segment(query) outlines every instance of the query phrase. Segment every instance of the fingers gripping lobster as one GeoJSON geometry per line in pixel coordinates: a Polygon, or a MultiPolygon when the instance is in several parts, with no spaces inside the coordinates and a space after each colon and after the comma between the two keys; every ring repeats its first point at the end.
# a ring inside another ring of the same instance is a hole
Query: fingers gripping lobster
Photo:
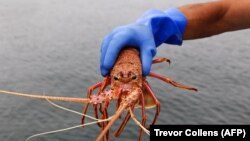
{"type": "MultiPolygon", "coordinates": [[[[125,109],[132,109],[132,110],[136,107],[141,107],[142,119],[141,123],[145,128],[146,120],[146,113],[145,109],[148,108],[156,107],[156,112],[152,124],[156,123],[158,116],[160,112],[160,103],[153,92],[146,79],[147,78],[142,76],[142,68],[138,50],[134,48],[126,48],[121,51],[117,60],[109,76],[105,77],[102,81],[90,87],[87,95],[94,107],[94,112],[97,119],[99,114],[103,116],[100,118],[104,119],[108,118],[108,114],[107,110],[111,100],[117,100],[117,110],[114,116],[111,121],[106,122],[97,124],[103,129],[101,133],[96,140],[99,141],[104,140],[104,136],[106,136],[106,140],[109,140],[109,130],[112,125],[120,116],[125,109]],[[92,92],[99,87],[99,91],[96,95],[92,95],[92,92]],[[106,90],[108,86],[112,87],[108,90],[106,90]]],[[[176,87],[190,90],[197,91],[197,89],[192,87],[187,86],[177,83],[169,78],[150,72],[149,77],[153,77],[159,79],[176,87]]],[[[131,118],[131,114],[128,112],[121,125],[119,129],[113,134],[117,137],[120,135],[129,119],[131,118]]],[[[157,63],[166,62],[170,62],[170,60],[166,58],[160,58],[153,60],[153,64],[157,63]]],[[[86,114],[89,104],[88,102],[83,109],[83,114],[86,114]]],[[[143,131],[141,128],[140,133],[139,140],[142,140],[143,135],[143,131]]],[[[82,118],[82,124],[84,124],[85,115],[82,118]]]]}

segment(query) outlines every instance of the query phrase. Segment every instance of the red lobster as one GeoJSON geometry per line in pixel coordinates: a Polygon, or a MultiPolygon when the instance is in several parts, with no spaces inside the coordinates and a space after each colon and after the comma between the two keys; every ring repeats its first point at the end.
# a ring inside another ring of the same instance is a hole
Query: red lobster
{"type": "MultiPolygon", "coordinates": [[[[94,107],[94,114],[97,120],[100,113],[102,119],[106,119],[110,118],[108,114],[108,109],[109,105],[112,100],[117,100],[116,109],[117,109],[115,113],[110,120],[106,120],[105,122],[96,122],[102,129],[102,131],[99,135],[96,140],[99,141],[105,140],[109,141],[109,130],[116,120],[120,117],[122,113],[126,110],[128,111],[122,123],[114,135],[115,137],[119,136],[125,127],[131,116],[134,120],[133,108],[141,108],[142,116],[142,122],[137,124],[141,126],[139,140],[141,141],[143,136],[143,128],[145,128],[146,120],[146,108],[156,107],[156,112],[153,119],[152,124],[155,124],[158,118],[160,111],[160,103],[156,96],[153,92],[145,77],[142,76],[142,68],[138,50],[134,48],[126,48],[121,51],[117,60],[109,76],[105,77],[102,81],[90,87],[87,94],[87,98],[80,98],[62,97],[48,96],[25,94],[0,90],[0,93],[10,94],[15,95],[41,99],[54,100],[66,101],[70,102],[87,103],[83,109],[83,115],[85,115],[87,111],[89,104],[92,104],[94,107]],[[96,95],[92,95],[92,92],[99,87],[99,91],[96,95]],[[107,86],[111,86],[109,90],[107,90],[107,86]]],[[[176,82],[167,77],[157,74],[153,72],[150,72],[149,77],[153,77],[159,79],[176,87],[196,91],[198,90],[195,88],[183,85],[176,82]]],[[[153,60],[153,64],[157,63],[166,62],[170,63],[170,60],[166,58],[160,58],[153,60]]],[[[85,116],[82,116],[82,125],[84,125],[85,116]]]]}
{"type": "MultiPolygon", "coordinates": [[[[160,103],[155,94],[154,94],[145,77],[142,76],[142,68],[141,61],[139,57],[139,53],[137,49],[133,48],[126,48],[121,51],[117,60],[109,76],[105,77],[102,81],[96,84],[91,86],[88,91],[87,97],[91,99],[90,102],[94,104],[94,112],[97,119],[98,117],[98,109],[101,109],[102,119],[107,119],[108,117],[107,109],[111,100],[117,100],[117,110],[114,116],[111,121],[98,124],[103,130],[96,140],[101,141],[103,137],[106,133],[106,139],[109,140],[109,133],[108,131],[111,126],[117,119],[125,109],[130,109],[132,110],[136,107],[140,107],[142,111],[142,119],[141,123],[145,128],[146,118],[146,108],[156,107],[156,112],[152,124],[155,124],[159,115],[160,111],[160,103]],[[100,87],[100,92],[96,95],[92,96],[92,91],[100,87]],[[112,89],[105,91],[106,87],[110,85],[112,89]]],[[[176,87],[196,91],[198,89],[180,84],[179,84],[167,77],[162,76],[157,74],[153,72],[150,72],[149,77],[153,77],[159,79],[176,87]]],[[[131,112],[128,111],[126,116],[119,129],[113,134],[117,137],[120,135],[131,116],[131,112]]],[[[157,63],[166,62],[170,63],[170,60],[166,58],[160,58],[153,60],[153,64],[157,63]]],[[[83,114],[86,114],[89,104],[86,104],[83,110],[83,114]]],[[[139,140],[142,140],[143,131],[141,128],[140,133],[139,140]]],[[[82,118],[82,124],[84,124],[85,115],[82,118]]]]}

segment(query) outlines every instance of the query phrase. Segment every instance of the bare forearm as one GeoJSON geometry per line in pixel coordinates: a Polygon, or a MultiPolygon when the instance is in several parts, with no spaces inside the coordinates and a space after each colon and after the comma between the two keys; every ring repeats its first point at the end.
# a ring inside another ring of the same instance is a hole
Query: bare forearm
{"type": "Polygon", "coordinates": [[[188,22],[186,29],[183,36],[183,39],[194,39],[206,37],[218,34],[229,31],[239,30],[241,29],[250,28],[250,0],[237,0],[239,1],[231,0],[221,0],[219,1],[214,1],[205,3],[188,5],[180,7],[179,10],[182,11],[187,18],[188,22]]]}

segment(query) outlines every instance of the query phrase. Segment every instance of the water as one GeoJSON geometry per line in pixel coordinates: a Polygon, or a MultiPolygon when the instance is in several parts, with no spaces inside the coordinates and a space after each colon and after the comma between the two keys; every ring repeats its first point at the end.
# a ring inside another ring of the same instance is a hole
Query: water
{"type": "MultiPolygon", "coordinates": [[[[73,0],[21,0],[0,0],[0,89],[39,94],[79,97],[85,96],[88,87],[102,79],[99,70],[99,55],[100,45],[103,37],[115,27],[132,22],[146,10],[151,8],[164,9],[198,1],[193,0],[185,1],[142,1],[119,1],[111,0],[107,1],[73,0]]],[[[179,89],[154,79],[150,79],[150,84],[161,103],[162,108],[158,124],[250,124],[250,118],[250,64],[250,39],[250,30],[245,30],[223,34],[209,38],[191,41],[185,41],[183,47],[164,45],[158,49],[158,56],[169,57],[172,61],[171,66],[160,64],[155,65],[152,70],[160,74],[168,76],[183,84],[195,86],[200,90],[196,93],[185,90],[179,89]]],[[[5,95],[0,95],[0,139],[6,141],[25,140],[28,136],[38,133],[78,125],[80,121],[80,116],[56,108],[43,101],[5,95]]],[[[42,141],[46,140],[61,141],[72,140],[70,141],[95,140],[101,130],[95,125],[36,138],[33,141],[42,141]]],[[[136,140],[139,135],[139,129],[131,120],[118,140],[136,140]]],[[[78,111],[82,111],[82,105],[58,102],[58,104],[78,111]]],[[[154,110],[149,110],[148,115],[149,120],[153,118],[154,110]]],[[[120,120],[112,128],[112,132],[119,127],[120,120]]],[[[138,109],[135,114],[140,117],[138,109]]],[[[146,134],[143,139],[148,140],[146,134]]],[[[93,109],[89,109],[91,115],[93,109]]]]}

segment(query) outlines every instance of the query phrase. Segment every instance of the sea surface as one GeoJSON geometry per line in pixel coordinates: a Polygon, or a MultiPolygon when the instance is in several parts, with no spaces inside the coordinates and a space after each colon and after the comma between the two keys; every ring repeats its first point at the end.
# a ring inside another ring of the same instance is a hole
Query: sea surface
{"type": "MultiPolygon", "coordinates": [[[[205,0],[157,0],[153,1],[141,0],[128,0],[124,1],[110,0],[101,1],[93,0],[0,0],[0,89],[19,92],[46,95],[77,97],[85,97],[88,87],[103,79],[99,70],[100,45],[105,35],[109,33],[115,27],[133,22],[147,10],[153,8],[164,10],[171,7],[175,7],[190,3],[203,2],[205,0]]],[[[148,78],[149,82],[161,104],[161,112],[157,124],[250,124],[250,30],[234,31],[203,39],[188,41],[184,41],[183,46],[163,45],[157,49],[157,56],[170,58],[172,62],[170,66],[166,64],[157,64],[152,67],[152,71],[167,76],[180,83],[193,86],[199,89],[198,93],[177,88],[152,78],[148,78]]],[[[81,116],[54,107],[45,100],[39,100],[0,94],[0,141],[23,141],[30,136],[35,134],[79,125],[81,116]]],[[[33,138],[29,141],[94,141],[101,130],[95,125],[90,125],[83,128],[78,128],[58,133],[41,136],[33,138]]],[[[131,120],[119,138],[111,136],[112,140],[126,141],[137,140],[139,133],[139,127],[131,120]]],[[[60,105],[81,112],[83,105],[74,103],[55,102],[60,105]]],[[[150,124],[156,109],[147,110],[148,124],[150,124]]],[[[122,120],[120,118],[110,130],[112,135],[119,126],[122,120]]],[[[139,110],[134,110],[139,121],[141,115],[139,110]]],[[[93,108],[89,107],[88,115],[93,115],[93,108]]],[[[111,104],[109,111],[111,116],[114,111],[111,104]]],[[[149,140],[149,136],[144,134],[144,140],[149,140]]]]}

